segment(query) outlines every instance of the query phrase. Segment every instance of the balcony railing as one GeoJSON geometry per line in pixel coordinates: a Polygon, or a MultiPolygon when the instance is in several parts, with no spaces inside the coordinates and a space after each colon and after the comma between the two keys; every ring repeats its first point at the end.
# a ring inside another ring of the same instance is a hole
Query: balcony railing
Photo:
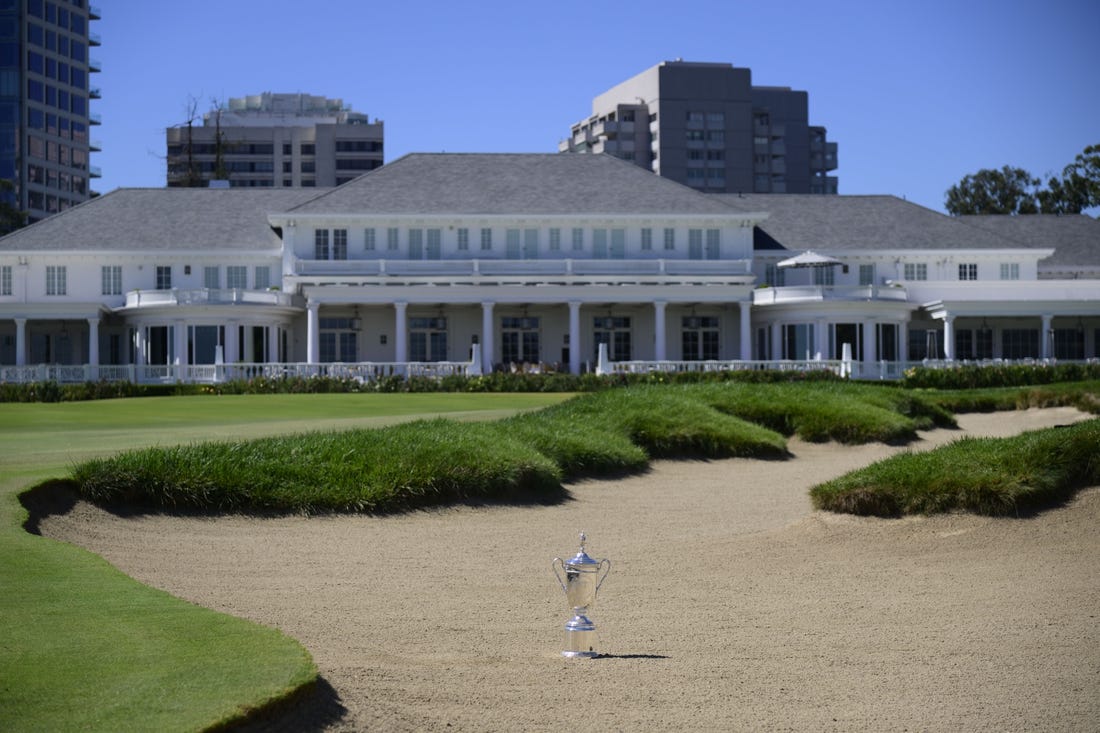
{"type": "Polygon", "coordinates": [[[759,288],[753,291],[753,305],[760,305],[830,300],[847,301],[864,301],[879,300],[904,302],[909,298],[906,289],[900,286],[881,287],[876,285],[855,286],[799,285],[797,286],[780,286],[759,288]]]}
{"type": "Polygon", "coordinates": [[[605,276],[725,276],[751,274],[751,260],[696,260],[662,259],[641,260],[611,259],[572,259],[508,260],[494,259],[442,260],[403,260],[367,259],[363,260],[297,260],[296,272],[300,275],[419,277],[433,276],[446,277],[465,276],[475,278],[493,278],[503,276],[564,277],[605,276]]]}
{"type": "Polygon", "coordinates": [[[217,289],[204,289],[182,290],[131,290],[126,296],[126,308],[136,308],[186,305],[208,305],[239,304],[293,307],[300,304],[292,294],[269,290],[217,289]]]}

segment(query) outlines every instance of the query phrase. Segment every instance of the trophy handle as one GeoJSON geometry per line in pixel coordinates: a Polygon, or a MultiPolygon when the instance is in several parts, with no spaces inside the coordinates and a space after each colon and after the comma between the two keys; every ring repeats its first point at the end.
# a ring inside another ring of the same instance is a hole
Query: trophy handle
{"type": "Polygon", "coordinates": [[[564,582],[558,572],[558,565],[560,564],[564,573],[564,561],[560,558],[557,557],[553,559],[551,566],[555,576],[558,580],[563,592],[568,593],[564,582]]]}
{"type": "Polygon", "coordinates": [[[599,581],[596,587],[596,592],[597,594],[603,583],[606,579],[610,571],[611,567],[611,563],[609,559],[605,558],[600,561],[600,568],[606,563],[607,567],[599,581]]]}

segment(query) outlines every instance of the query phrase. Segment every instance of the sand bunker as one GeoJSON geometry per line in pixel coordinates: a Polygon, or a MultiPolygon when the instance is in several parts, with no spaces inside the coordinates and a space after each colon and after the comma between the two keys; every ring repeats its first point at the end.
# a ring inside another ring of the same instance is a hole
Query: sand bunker
{"type": "MultiPolygon", "coordinates": [[[[1084,491],[1068,505],[1029,519],[995,519],[961,515],[883,521],[813,512],[806,492],[811,485],[894,453],[898,448],[793,442],[791,461],[658,462],[645,476],[572,484],[572,501],[549,507],[464,507],[383,518],[119,518],[84,503],[42,522],[42,533],[95,551],[136,579],[196,603],[282,629],[310,649],[325,681],[311,700],[263,729],[532,731],[685,730],[1100,730],[1100,487],[1084,491]],[[588,531],[590,555],[610,558],[614,565],[591,616],[600,629],[602,659],[569,660],[561,658],[561,627],[568,619],[563,595],[549,567],[554,555],[572,556],[580,529],[588,531]]],[[[961,431],[933,431],[910,449],[923,450],[965,435],[1007,435],[1085,417],[1068,408],[960,417],[961,431]]]]}

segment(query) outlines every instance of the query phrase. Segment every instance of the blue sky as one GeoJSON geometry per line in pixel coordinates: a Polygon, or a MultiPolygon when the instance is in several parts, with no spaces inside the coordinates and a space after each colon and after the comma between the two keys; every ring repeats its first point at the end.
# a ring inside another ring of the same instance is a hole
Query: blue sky
{"type": "Polygon", "coordinates": [[[91,54],[104,68],[92,81],[103,93],[92,108],[104,121],[92,134],[104,147],[92,160],[104,172],[95,189],[165,185],[164,128],[184,122],[190,97],[205,111],[212,101],[262,92],[300,92],[341,98],[355,109],[385,121],[386,162],[410,152],[554,152],[572,123],[590,114],[592,97],[662,60],[715,61],[750,68],[755,85],[787,86],[809,92],[811,124],[824,125],[838,146],[841,194],[887,193],[942,211],[945,190],[967,173],[1008,164],[1044,177],[1059,172],[1087,145],[1100,143],[1100,3],[1095,0],[953,0],[758,2],[700,0],[690,3],[644,0],[607,4],[528,1],[252,0],[92,0],[103,15],[91,28],[103,41],[91,54]]]}

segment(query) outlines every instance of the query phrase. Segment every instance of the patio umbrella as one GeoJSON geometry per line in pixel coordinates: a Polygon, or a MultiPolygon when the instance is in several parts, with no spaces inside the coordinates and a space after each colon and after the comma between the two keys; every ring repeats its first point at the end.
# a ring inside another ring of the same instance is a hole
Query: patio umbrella
{"type": "Polygon", "coordinates": [[[784,268],[823,267],[829,267],[842,264],[840,260],[808,250],[800,254],[781,261],[777,263],[777,267],[784,268]]]}

